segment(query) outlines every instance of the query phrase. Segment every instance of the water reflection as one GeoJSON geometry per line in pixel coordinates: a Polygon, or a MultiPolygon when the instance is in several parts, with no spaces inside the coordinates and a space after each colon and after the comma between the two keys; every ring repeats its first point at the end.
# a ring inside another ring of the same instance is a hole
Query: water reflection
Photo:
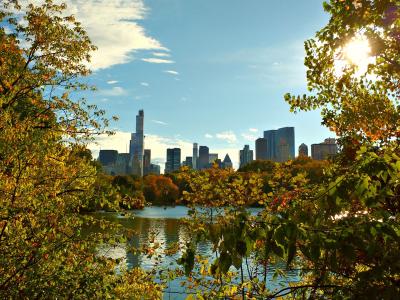
{"type": "MultiPolygon", "coordinates": [[[[185,207],[178,206],[173,208],[171,207],[166,208],[160,207],[149,207],[139,211],[134,211],[134,217],[125,216],[115,213],[110,213],[104,212],[96,213],[97,217],[121,224],[123,227],[134,230],[136,233],[126,245],[120,244],[114,247],[108,247],[104,246],[99,249],[99,254],[116,259],[126,258],[127,268],[140,267],[147,269],[152,268],[157,261],[155,257],[149,257],[143,254],[139,255],[126,251],[128,247],[133,247],[138,248],[139,246],[148,245],[152,242],[159,244],[159,253],[163,253],[168,247],[175,243],[183,245],[189,240],[189,236],[180,221],[180,218],[187,216],[188,209],[185,207]]],[[[164,258],[163,266],[175,261],[179,255],[174,255],[176,256],[164,258]]]]}
{"type": "MultiPolygon", "coordinates": [[[[176,260],[181,256],[181,252],[171,256],[161,255],[158,259],[156,255],[151,256],[143,254],[134,254],[126,249],[135,247],[158,244],[159,246],[157,253],[162,254],[170,246],[176,242],[183,247],[190,238],[190,234],[181,223],[180,219],[187,216],[188,208],[181,206],[175,207],[147,207],[143,210],[133,212],[135,217],[125,216],[115,213],[96,213],[97,217],[106,219],[110,221],[119,223],[126,228],[135,230],[137,233],[125,244],[119,244],[114,247],[108,247],[104,246],[99,249],[99,254],[109,257],[121,259],[121,263],[125,265],[128,269],[135,267],[141,267],[145,269],[151,269],[157,265],[166,268],[173,269],[177,267],[176,260]]],[[[181,280],[179,278],[169,283],[165,295],[165,299],[185,299],[185,295],[179,294],[168,294],[169,291],[184,293],[185,291],[180,285],[181,280]]],[[[200,243],[197,250],[200,255],[212,257],[214,254],[209,243],[200,243]]],[[[288,285],[287,279],[282,278],[280,282],[272,283],[269,288],[278,288],[281,284],[288,285]]],[[[273,271],[276,267],[283,268],[279,265],[269,266],[268,273],[268,278],[272,280],[273,271]]],[[[296,272],[288,273],[290,281],[298,281],[298,275],[296,272]]],[[[256,213],[260,210],[252,209],[251,213],[256,213]]]]}

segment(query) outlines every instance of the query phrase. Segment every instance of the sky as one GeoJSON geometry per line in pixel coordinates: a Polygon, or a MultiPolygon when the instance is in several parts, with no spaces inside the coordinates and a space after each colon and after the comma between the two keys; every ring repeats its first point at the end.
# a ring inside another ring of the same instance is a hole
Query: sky
{"type": "Polygon", "coordinates": [[[319,111],[294,114],[289,111],[289,105],[283,100],[284,93],[301,94],[307,92],[304,62],[304,41],[310,38],[328,22],[328,15],[322,10],[322,0],[240,0],[207,0],[199,1],[177,0],[68,0],[68,12],[75,14],[82,24],[98,49],[93,55],[91,66],[93,73],[86,81],[97,86],[98,91],[86,95],[88,101],[106,110],[108,116],[117,115],[120,119],[110,126],[117,133],[111,137],[100,137],[97,145],[90,145],[95,157],[100,149],[115,149],[121,152],[126,152],[131,132],[135,132],[135,117],[139,109],[144,109],[145,148],[152,149],[152,161],[164,167],[167,147],[182,147],[182,160],[187,156],[191,156],[193,142],[208,146],[211,153],[217,153],[222,160],[227,152],[237,168],[239,151],[247,143],[253,151],[255,139],[263,136],[263,131],[288,126],[294,126],[296,149],[303,142],[309,146],[335,135],[322,126],[319,111]]]}

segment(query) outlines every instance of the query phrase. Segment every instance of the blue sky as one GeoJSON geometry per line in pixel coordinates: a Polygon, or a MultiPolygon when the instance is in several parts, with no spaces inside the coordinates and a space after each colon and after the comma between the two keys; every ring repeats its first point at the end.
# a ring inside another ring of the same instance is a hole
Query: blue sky
{"type": "Polygon", "coordinates": [[[247,143],[254,150],[254,140],[266,130],[287,126],[295,126],[296,148],[303,142],[309,145],[320,142],[333,134],[320,125],[321,119],[319,112],[292,114],[282,96],[287,92],[300,94],[306,92],[303,43],[328,22],[328,15],[322,11],[322,0],[255,0],[249,1],[227,0],[206,0],[200,1],[178,0],[100,0],[94,1],[70,0],[69,8],[80,20],[99,49],[94,55],[92,66],[94,73],[88,80],[99,88],[96,93],[87,95],[89,102],[94,103],[107,110],[108,115],[119,115],[119,122],[111,124],[117,133],[114,137],[101,138],[98,146],[91,145],[93,150],[112,148],[124,152],[129,139],[129,132],[135,132],[135,115],[139,109],[144,109],[145,117],[146,148],[152,148],[152,158],[159,163],[165,162],[165,148],[175,146],[183,147],[183,155],[190,155],[192,142],[210,146],[210,152],[217,152],[221,158],[228,152],[237,166],[238,152],[247,143]]]}

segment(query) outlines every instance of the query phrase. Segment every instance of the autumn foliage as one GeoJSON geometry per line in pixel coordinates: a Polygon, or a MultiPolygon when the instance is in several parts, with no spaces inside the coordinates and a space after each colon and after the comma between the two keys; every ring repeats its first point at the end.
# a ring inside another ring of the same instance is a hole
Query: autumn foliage
{"type": "MultiPolygon", "coordinates": [[[[160,297],[160,288],[146,281],[152,276],[143,271],[133,271],[125,275],[128,281],[119,285],[119,278],[114,272],[115,262],[98,255],[96,248],[101,241],[107,241],[108,237],[100,234],[82,235],[82,227],[97,222],[89,216],[80,214],[81,209],[89,206],[92,200],[96,206],[103,200],[109,206],[115,207],[101,188],[95,188],[98,177],[97,168],[85,153],[87,144],[95,134],[103,133],[107,122],[102,111],[93,106],[87,106],[83,100],[76,101],[70,96],[75,92],[89,88],[80,81],[80,77],[89,74],[87,66],[91,51],[95,49],[82,27],[72,16],[64,16],[65,6],[46,1],[41,5],[29,4],[22,8],[17,1],[6,1],[0,3],[0,254],[0,298],[9,299],[50,298],[110,298],[120,294],[122,299],[126,289],[155,298],[160,297]]],[[[113,232],[111,224],[108,231],[113,232]]]]}

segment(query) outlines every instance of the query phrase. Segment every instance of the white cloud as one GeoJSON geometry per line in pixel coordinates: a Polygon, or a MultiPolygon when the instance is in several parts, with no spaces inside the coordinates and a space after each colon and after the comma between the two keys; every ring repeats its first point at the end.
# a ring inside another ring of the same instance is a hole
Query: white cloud
{"type": "Polygon", "coordinates": [[[93,157],[97,159],[100,150],[116,150],[120,153],[124,153],[129,151],[129,142],[131,135],[129,132],[116,131],[114,135],[109,136],[107,135],[103,135],[96,137],[96,142],[89,144],[88,147],[92,152],[93,157]]]}
{"type": "Polygon", "coordinates": [[[208,133],[207,133],[203,136],[206,136],[204,137],[210,139],[213,138],[213,135],[212,135],[208,133]]]}
{"type": "Polygon", "coordinates": [[[111,80],[107,81],[107,84],[111,84],[110,85],[118,83],[118,81],[114,80],[111,80]]]}
{"type": "Polygon", "coordinates": [[[139,83],[143,86],[147,87],[150,85],[148,84],[150,83],[144,82],[139,83]]]}
{"type": "Polygon", "coordinates": [[[179,75],[179,72],[172,70],[166,70],[163,72],[174,75],[179,75]]]}
{"type": "Polygon", "coordinates": [[[254,142],[258,137],[252,134],[244,133],[241,134],[241,135],[245,140],[249,141],[254,142]]]}
{"type": "Polygon", "coordinates": [[[158,120],[153,120],[151,121],[157,124],[164,125],[168,125],[168,123],[158,120]]]}
{"type": "Polygon", "coordinates": [[[101,89],[99,93],[102,95],[107,96],[119,96],[126,95],[127,93],[127,91],[121,87],[117,86],[110,89],[102,90],[101,89]]]}
{"type": "Polygon", "coordinates": [[[92,54],[92,60],[90,64],[93,69],[104,69],[116,64],[126,63],[133,60],[135,51],[144,50],[168,50],[156,39],[147,35],[144,28],[136,22],[144,19],[146,17],[147,9],[144,4],[143,0],[66,0],[67,6],[67,13],[75,15],[82,25],[87,31],[90,38],[99,49],[92,54]]]}
{"type": "Polygon", "coordinates": [[[164,64],[170,64],[174,63],[174,61],[166,59],[156,58],[144,58],[141,60],[149,63],[164,64]]]}
{"type": "Polygon", "coordinates": [[[9,27],[5,26],[3,26],[3,27],[5,34],[11,34],[12,32],[9,27]]]}
{"type": "Polygon", "coordinates": [[[153,52],[152,55],[158,57],[170,57],[170,54],[169,53],[157,52],[153,52]]]}
{"type": "Polygon", "coordinates": [[[233,131],[226,131],[224,132],[218,133],[216,134],[216,138],[223,140],[229,143],[233,143],[237,142],[237,138],[233,131]]]}
{"type": "Polygon", "coordinates": [[[249,128],[250,133],[251,132],[255,132],[253,133],[258,132],[258,129],[256,128],[249,128]]]}

